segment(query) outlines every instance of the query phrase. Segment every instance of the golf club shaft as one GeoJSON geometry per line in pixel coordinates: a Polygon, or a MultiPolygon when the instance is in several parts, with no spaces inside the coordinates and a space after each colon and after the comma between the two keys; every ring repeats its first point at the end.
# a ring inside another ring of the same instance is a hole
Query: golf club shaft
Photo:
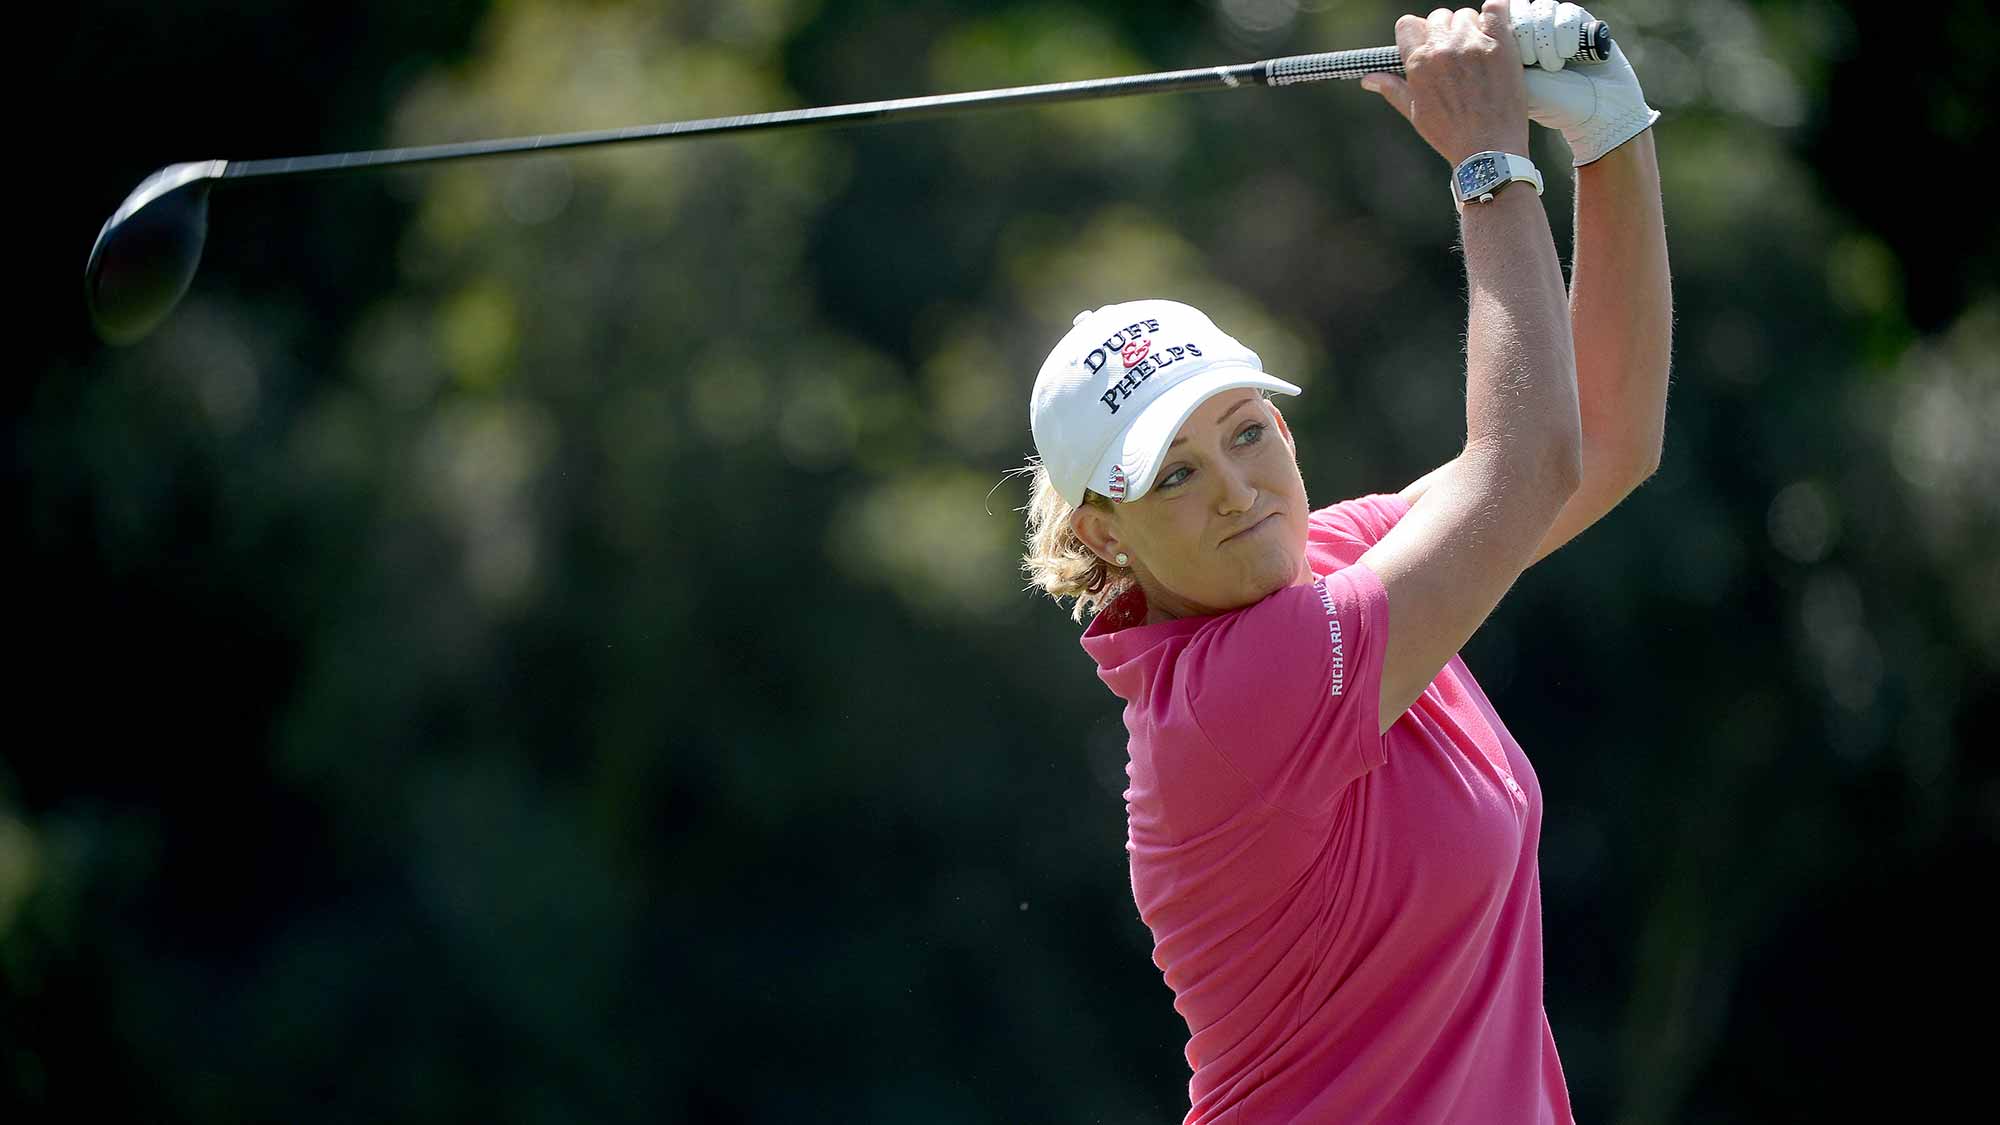
{"type": "MultiPolygon", "coordinates": [[[[1174,91],[1286,85],[1404,71],[1397,47],[1380,47],[1269,59],[1255,63],[910,98],[575,133],[253,161],[208,160],[167,165],[146,178],[126,197],[97,235],[85,267],[86,298],[99,333],[110,342],[136,342],[160,322],[186,291],[197,267],[206,233],[209,189],[218,182],[319,175],[461,159],[544,152],[626,142],[671,139],[802,126],[896,120],[972,110],[1174,91]]],[[[1601,62],[1615,50],[1603,21],[1587,21],[1559,48],[1567,57],[1601,62]]],[[[1524,48],[1524,65],[1535,65],[1524,48]]]]}
{"type": "MultiPolygon", "coordinates": [[[[1184,90],[1234,89],[1246,86],[1281,86],[1335,79],[1354,79],[1374,72],[1404,73],[1398,49],[1390,46],[1276,58],[1259,62],[1147,74],[918,97],[603,130],[302,157],[226,162],[220,180],[328,174],[373,168],[651,140],[659,140],[810,125],[889,121],[973,110],[1184,90]]],[[[1609,36],[1599,21],[1584,34],[1585,53],[1609,51],[1609,36]]]]}

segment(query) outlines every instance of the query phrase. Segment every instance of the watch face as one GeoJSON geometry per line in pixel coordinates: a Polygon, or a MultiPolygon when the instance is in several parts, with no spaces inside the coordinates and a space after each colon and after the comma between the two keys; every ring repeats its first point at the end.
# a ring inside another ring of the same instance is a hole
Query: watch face
{"type": "Polygon", "coordinates": [[[1468,195],[1491,184],[1499,178],[1499,171],[1497,163],[1492,156],[1481,155],[1465,162],[1459,170],[1459,187],[1461,195],[1468,195]]]}

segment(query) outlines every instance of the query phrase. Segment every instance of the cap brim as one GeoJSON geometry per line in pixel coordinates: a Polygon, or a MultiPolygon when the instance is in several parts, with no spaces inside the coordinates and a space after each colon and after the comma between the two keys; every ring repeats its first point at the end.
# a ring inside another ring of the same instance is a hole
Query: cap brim
{"type": "Polygon", "coordinates": [[[1300,395],[1301,388],[1246,365],[1227,365],[1204,370],[1170,388],[1146,405],[1111,445],[1093,472],[1088,488],[1119,501],[1138,500],[1150,490],[1168,448],[1189,416],[1212,395],[1235,389],[1262,389],[1290,395],[1300,395]],[[1120,490],[1114,483],[1114,475],[1122,475],[1125,486],[1120,490]]]}

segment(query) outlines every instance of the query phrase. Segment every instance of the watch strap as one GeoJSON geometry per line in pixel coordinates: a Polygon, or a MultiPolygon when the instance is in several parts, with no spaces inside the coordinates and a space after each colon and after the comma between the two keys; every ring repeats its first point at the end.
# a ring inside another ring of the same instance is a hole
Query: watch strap
{"type": "Polygon", "coordinates": [[[1538,196],[1543,195],[1545,183],[1541,173],[1529,158],[1516,154],[1490,150],[1469,155],[1454,168],[1451,178],[1451,189],[1455,204],[1461,212],[1466,203],[1490,201],[1501,187],[1518,180],[1532,183],[1538,196]],[[1473,194],[1468,195],[1461,192],[1461,174],[1466,165],[1490,157],[1500,174],[1499,178],[1483,185],[1473,194]]]}

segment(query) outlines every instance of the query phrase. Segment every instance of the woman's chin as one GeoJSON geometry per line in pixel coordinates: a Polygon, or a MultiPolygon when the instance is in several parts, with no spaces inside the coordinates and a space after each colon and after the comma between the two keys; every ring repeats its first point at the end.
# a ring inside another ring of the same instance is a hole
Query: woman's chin
{"type": "Polygon", "coordinates": [[[1247,568],[1238,587],[1238,595],[1232,608],[1245,608],[1297,583],[1302,569],[1297,561],[1287,559],[1278,551],[1260,556],[1253,566],[1247,568]]]}

